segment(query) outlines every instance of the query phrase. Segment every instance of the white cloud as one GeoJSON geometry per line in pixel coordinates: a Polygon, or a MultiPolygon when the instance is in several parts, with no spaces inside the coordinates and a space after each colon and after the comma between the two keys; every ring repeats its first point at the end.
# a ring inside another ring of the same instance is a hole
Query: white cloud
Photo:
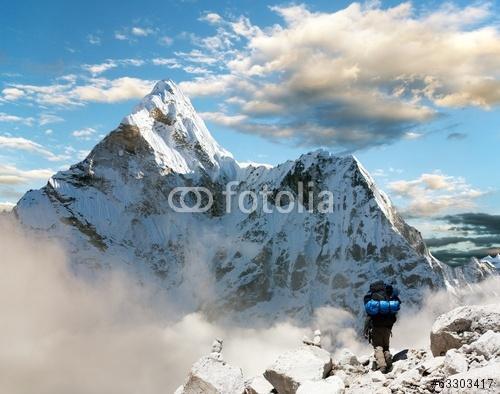
{"type": "Polygon", "coordinates": [[[141,59],[109,59],[104,62],[99,64],[87,64],[83,65],[83,68],[88,71],[94,75],[97,75],[114,68],[121,66],[131,66],[138,67],[144,65],[145,61],[141,59]]]}
{"type": "Polygon", "coordinates": [[[89,34],[87,37],[88,42],[92,45],[100,45],[101,43],[101,38],[97,35],[93,34],[89,34]]]}
{"type": "MultiPolygon", "coordinates": [[[[136,78],[126,77],[114,79],[108,79],[102,78],[87,78],[84,83],[78,85],[75,81],[70,81],[65,84],[56,84],[44,86],[30,85],[13,85],[17,88],[22,89],[25,93],[24,98],[44,106],[59,106],[82,105],[87,102],[106,102],[110,103],[133,99],[141,98],[149,92],[153,86],[155,82],[136,78]]],[[[142,60],[130,59],[125,59],[120,61],[126,64],[137,66],[142,60]]],[[[6,116],[5,121],[9,119],[18,121],[22,121],[6,116]]],[[[29,118],[23,122],[33,122],[33,118],[29,118]]]]}
{"type": "Polygon", "coordinates": [[[423,133],[413,132],[406,132],[403,137],[404,139],[411,140],[415,140],[419,139],[425,135],[423,133]]]}
{"type": "Polygon", "coordinates": [[[152,81],[147,81],[135,78],[127,77],[123,77],[112,80],[108,80],[103,78],[93,79],[91,84],[76,87],[71,91],[71,95],[82,101],[103,102],[117,102],[135,98],[141,98],[150,92],[154,84],[152,81]]]}
{"type": "Polygon", "coordinates": [[[48,113],[42,113],[39,118],[38,123],[42,126],[55,123],[63,122],[64,120],[63,118],[57,115],[52,114],[48,113]]]}
{"type": "Polygon", "coordinates": [[[53,153],[44,147],[40,144],[28,139],[22,137],[0,136],[0,148],[19,150],[40,154],[46,158],[50,161],[58,161],[66,159],[69,156],[65,155],[58,155],[53,153]]]}
{"type": "Polygon", "coordinates": [[[5,100],[14,101],[20,98],[24,95],[24,93],[21,89],[13,88],[6,88],[2,90],[3,97],[5,100]]]}
{"type": "Polygon", "coordinates": [[[199,18],[200,21],[204,21],[215,25],[220,23],[223,19],[219,14],[211,12],[207,12],[209,13],[205,13],[202,17],[199,18]]]}
{"type": "Polygon", "coordinates": [[[189,96],[195,97],[196,96],[219,95],[223,94],[229,90],[231,83],[236,83],[236,78],[230,75],[224,75],[220,76],[217,76],[201,78],[197,78],[193,80],[181,82],[179,85],[184,92],[189,96]]]}
{"type": "Polygon", "coordinates": [[[177,68],[181,68],[182,66],[178,61],[177,59],[173,58],[153,58],[152,60],[152,64],[157,66],[161,65],[165,65],[172,69],[177,68]]]}
{"type": "Polygon", "coordinates": [[[12,87],[23,90],[24,94],[22,99],[31,100],[43,105],[53,105],[62,106],[79,104],[74,100],[72,99],[68,93],[74,85],[75,81],[64,81],[67,83],[57,83],[50,85],[39,85],[17,84],[12,84],[12,87]]]}
{"type": "Polygon", "coordinates": [[[211,72],[211,71],[205,68],[201,67],[189,66],[187,66],[182,69],[187,73],[194,74],[210,74],[211,72]]]}
{"type": "Polygon", "coordinates": [[[95,75],[98,74],[102,73],[110,69],[118,67],[118,64],[114,61],[106,61],[105,63],[90,65],[83,65],[83,68],[95,75]]]}
{"type": "Polygon", "coordinates": [[[14,208],[15,204],[10,202],[0,202],[0,212],[8,212],[12,210],[14,208]]]}
{"type": "Polygon", "coordinates": [[[148,35],[154,34],[154,30],[150,28],[134,27],[132,27],[131,32],[132,34],[136,36],[143,37],[150,36],[148,35]]]}
{"type": "Polygon", "coordinates": [[[97,131],[93,128],[92,128],[89,127],[85,128],[73,131],[72,134],[75,137],[80,139],[89,140],[96,132],[97,131]]]}
{"type": "Polygon", "coordinates": [[[221,112],[202,112],[198,114],[205,120],[213,122],[217,124],[230,127],[235,126],[240,124],[248,118],[244,115],[228,115],[221,112]]]}
{"type": "Polygon", "coordinates": [[[43,169],[21,170],[13,166],[0,164],[0,185],[14,185],[25,184],[33,180],[46,180],[51,177],[54,173],[54,171],[50,169],[43,169]]]}
{"type": "Polygon", "coordinates": [[[21,123],[30,126],[34,123],[34,118],[30,117],[22,117],[5,113],[4,112],[0,112],[0,122],[13,123],[21,123]]]}
{"type": "Polygon", "coordinates": [[[116,39],[122,41],[128,40],[128,38],[126,34],[119,32],[115,32],[114,36],[115,38],[116,39]]]}
{"type": "Polygon", "coordinates": [[[218,59],[212,55],[207,54],[202,51],[198,49],[194,49],[188,52],[184,52],[180,51],[174,52],[175,55],[189,62],[196,63],[202,63],[205,65],[213,65],[218,62],[218,59]]]}
{"type": "Polygon", "coordinates": [[[165,46],[169,46],[173,44],[174,40],[172,37],[167,36],[164,36],[160,37],[159,40],[158,40],[160,44],[165,46]]]}
{"type": "Polygon", "coordinates": [[[210,89],[214,82],[197,80],[183,84],[196,94],[228,94],[239,108],[234,110],[249,116],[247,123],[239,126],[238,131],[247,132],[253,130],[270,139],[282,138],[284,129],[290,141],[305,145],[324,145],[341,148],[356,149],[389,143],[402,139],[418,139],[425,133],[413,131],[420,125],[434,119],[443,108],[459,106],[477,106],[487,109],[500,103],[500,36],[498,28],[492,20],[494,16],[487,4],[478,4],[461,8],[448,3],[426,13],[416,11],[409,2],[383,9],[379,3],[362,4],[354,3],[336,12],[312,12],[303,5],[272,7],[285,21],[262,30],[243,17],[231,22],[213,18],[217,23],[217,35],[204,38],[195,37],[195,42],[201,49],[175,54],[188,62],[203,61],[227,70],[226,78],[246,82],[251,88],[243,90],[236,84],[225,85],[225,89],[210,89]],[[236,50],[233,43],[239,39],[247,39],[244,49],[236,50]]]}
{"type": "Polygon", "coordinates": [[[415,180],[401,180],[390,182],[388,186],[394,195],[402,198],[402,202],[401,206],[402,212],[410,216],[421,217],[433,216],[447,212],[474,208],[476,199],[487,193],[474,188],[466,182],[464,178],[445,175],[439,172],[433,173],[425,173],[415,180]]]}

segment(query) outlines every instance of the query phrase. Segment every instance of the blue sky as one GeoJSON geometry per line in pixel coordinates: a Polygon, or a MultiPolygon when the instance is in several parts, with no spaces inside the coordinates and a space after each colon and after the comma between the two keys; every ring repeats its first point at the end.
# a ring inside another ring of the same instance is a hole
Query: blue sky
{"type": "Polygon", "coordinates": [[[500,232],[495,233],[500,217],[500,168],[497,152],[500,141],[500,81],[500,48],[497,3],[372,1],[361,3],[321,1],[298,3],[257,1],[152,1],[147,3],[107,1],[0,2],[0,205],[6,207],[13,205],[26,189],[43,186],[49,175],[80,160],[108,132],[112,130],[156,80],[171,78],[187,93],[217,140],[241,162],[278,163],[319,147],[340,153],[353,152],[409,220],[420,228],[426,237],[455,237],[453,243],[442,245],[442,251],[474,249],[479,253],[498,251],[500,232]],[[486,215],[486,223],[472,224],[466,213],[486,215]],[[469,240],[486,234],[491,240],[474,243],[469,240]]]}

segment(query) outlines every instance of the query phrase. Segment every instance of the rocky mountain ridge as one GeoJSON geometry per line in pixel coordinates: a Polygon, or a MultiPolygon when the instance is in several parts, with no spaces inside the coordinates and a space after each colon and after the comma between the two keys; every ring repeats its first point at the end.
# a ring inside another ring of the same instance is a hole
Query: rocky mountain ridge
{"type": "Polygon", "coordinates": [[[244,378],[241,370],[224,362],[219,346],[212,353],[196,362],[184,383],[174,394],[196,394],[200,393],[221,394],[361,394],[369,393],[382,394],[475,393],[498,393],[500,389],[500,303],[482,306],[463,306],[437,317],[430,334],[430,349],[404,349],[393,355],[393,369],[386,374],[372,370],[373,356],[367,355],[358,357],[347,349],[342,349],[337,357],[332,358],[328,351],[314,344],[303,344],[297,349],[281,354],[272,365],[267,367],[263,375],[248,379],[244,378]]]}

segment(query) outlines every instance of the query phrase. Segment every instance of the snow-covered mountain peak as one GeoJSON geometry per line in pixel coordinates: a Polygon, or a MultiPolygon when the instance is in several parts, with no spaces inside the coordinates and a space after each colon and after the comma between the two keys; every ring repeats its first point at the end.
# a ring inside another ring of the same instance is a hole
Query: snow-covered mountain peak
{"type": "Polygon", "coordinates": [[[170,80],[162,80],[157,83],[152,90],[134,109],[132,113],[124,118],[118,128],[109,134],[103,142],[94,149],[93,153],[97,153],[101,145],[105,145],[107,151],[112,150],[120,156],[141,153],[141,162],[148,158],[153,159],[162,170],[171,171],[182,174],[191,174],[201,171],[214,179],[222,173],[234,172],[237,165],[231,154],[220,146],[208,131],[203,121],[197,114],[190,101],[176,84],[170,80]]]}
{"type": "MultiPolygon", "coordinates": [[[[426,289],[443,288],[464,278],[458,275],[448,278],[447,269],[429,253],[419,232],[404,221],[355,156],[336,156],[324,150],[318,150],[274,166],[241,166],[212,137],[188,99],[172,81],[160,81],[129,115],[95,147],[84,161],[54,175],[43,189],[30,191],[19,201],[14,211],[18,220],[25,227],[58,239],[71,251],[71,262],[81,270],[117,265],[130,271],[141,280],[157,282],[169,297],[179,300],[179,311],[202,310],[213,318],[231,317],[247,320],[286,318],[308,319],[317,308],[327,305],[344,307],[361,316],[363,312],[358,306],[369,281],[381,278],[398,286],[407,303],[419,303],[426,289]],[[194,193],[177,193],[190,188],[194,193]]],[[[468,269],[467,277],[477,277],[477,265],[474,261],[468,269]]]]}

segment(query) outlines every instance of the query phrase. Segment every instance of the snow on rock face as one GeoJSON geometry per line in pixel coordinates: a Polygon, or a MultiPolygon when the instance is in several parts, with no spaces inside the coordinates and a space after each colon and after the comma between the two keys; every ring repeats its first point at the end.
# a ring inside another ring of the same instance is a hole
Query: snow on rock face
{"type": "Polygon", "coordinates": [[[301,384],[310,381],[315,381],[323,379],[328,376],[332,368],[332,362],[330,353],[323,349],[313,346],[305,345],[296,350],[287,352],[278,357],[274,364],[266,369],[264,376],[276,389],[280,393],[294,394],[298,389],[301,384]]]}
{"type": "Polygon", "coordinates": [[[496,269],[500,269],[500,254],[497,254],[497,255],[493,257],[488,255],[479,261],[483,262],[488,263],[493,265],[496,269]]]}
{"type": "Polygon", "coordinates": [[[193,366],[185,384],[178,389],[178,394],[244,394],[245,390],[245,385],[241,369],[232,366],[219,359],[210,356],[206,356],[197,361],[193,366]]]}
{"type": "Polygon", "coordinates": [[[192,172],[198,168],[202,168],[209,172],[220,169],[224,159],[231,161],[233,156],[221,147],[213,138],[191,104],[190,101],[172,81],[160,81],[155,86],[150,94],[146,96],[130,115],[124,118],[122,124],[132,129],[136,129],[152,149],[158,165],[181,174],[192,172]]]}
{"type": "Polygon", "coordinates": [[[87,270],[94,274],[114,266],[127,270],[141,281],[149,281],[159,285],[165,296],[183,301],[179,313],[201,310],[212,318],[224,317],[245,322],[286,318],[307,321],[318,307],[330,305],[349,309],[361,319],[365,311],[358,307],[370,281],[383,279],[396,285],[407,305],[421,302],[425,290],[443,288],[464,278],[450,276],[446,267],[430,255],[419,232],[405,223],[384,193],[379,190],[366,170],[354,156],[338,157],[321,150],[309,153],[271,168],[264,166],[241,167],[213,138],[187,98],[172,81],[161,81],[124,120],[95,147],[85,160],[53,176],[44,188],[26,193],[14,210],[19,220],[27,229],[55,238],[66,246],[75,270],[87,270]],[[176,187],[204,187],[213,195],[213,206],[205,213],[177,213],[169,203],[169,197],[176,187]],[[232,189],[237,193],[271,191],[268,214],[260,203],[252,214],[239,210],[236,195],[227,205],[224,193],[229,182],[234,182],[232,189]],[[317,205],[321,191],[332,192],[331,212],[320,212],[317,205]],[[290,193],[297,202],[290,213],[278,212],[287,204],[277,198],[280,192],[290,193]],[[299,205],[308,208],[311,201],[313,209],[299,212],[299,205]]]}
{"type": "Polygon", "coordinates": [[[445,354],[449,349],[458,348],[465,344],[469,344],[476,340],[488,330],[500,332],[500,304],[493,304],[485,306],[468,306],[460,307],[440,316],[433,325],[431,332],[431,349],[434,355],[436,356],[445,354]]]}

